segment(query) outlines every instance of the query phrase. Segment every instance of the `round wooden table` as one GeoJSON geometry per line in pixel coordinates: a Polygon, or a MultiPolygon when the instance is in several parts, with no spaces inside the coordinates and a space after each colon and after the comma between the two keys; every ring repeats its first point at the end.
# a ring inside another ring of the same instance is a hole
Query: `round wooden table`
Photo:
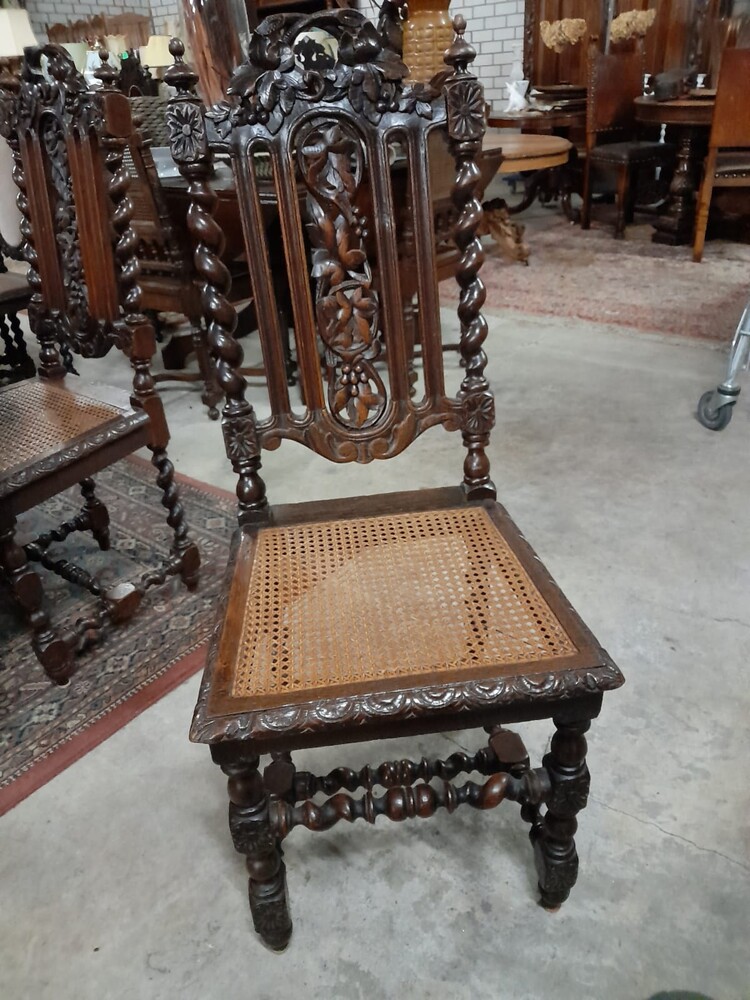
{"type": "Polygon", "coordinates": [[[571,111],[554,110],[550,111],[535,111],[530,109],[520,113],[508,113],[490,114],[487,124],[491,128],[511,129],[515,128],[532,133],[543,134],[552,134],[573,129],[580,129],[585,130],[586,116],[586,107],[571,111]]]}
{"type": "Polygon", "coordinates": [[[651,97],[638,97],[635,101],[635,117],[639,123],[653,125],[663,124],[667,126],[667,137],[675,140],[677,147],[677,164],[670,188],[666,210],[654,223],[655,231],[652,237],[653,242],[675,246],[692,243],[695,223],[695,201],[701,166],[706,153],[708,137],[712,121],[715,102],[713,98],[688,97],[670,101],[658,101],[651,97]]]}
{"type": "Polygon", "coordinates": [[[496,149],[502,150],[502,159],[498,172],[502,174],[513,174],[527,171],[547,169],[563,165],[568,161],[573,144],[568,140],[559,136],[539,134],[513,134],[500,130],[486,132],[481,152],[488,153],[496,149]]]}

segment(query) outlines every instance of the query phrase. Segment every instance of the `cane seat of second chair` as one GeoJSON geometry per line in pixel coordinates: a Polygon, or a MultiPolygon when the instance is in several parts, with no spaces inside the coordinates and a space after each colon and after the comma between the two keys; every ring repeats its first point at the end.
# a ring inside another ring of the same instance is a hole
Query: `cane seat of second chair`
{"type": "Polygon", "coordinates": [[[667,168],[673,163],[675,151],[672,145],[655,141],[640,139],[635,136],[635,98],[642,94],[644,69],[643,53],[639,47],[627,52],[603,53],[592,43],[589,53],[586,134],[586,159],[584,165],[583,199],[581,221],[582,229],[588,229],[590,224],[594,174],[615,172],[617,211],[614,237],[623,238],[626,225],[633,217],[638,175],[646,171],[655,172],[656,168],[667,168]]]}
{"type": "Polygon", "coordinates": [[[748,99],[748,82],[750,78],[750,48],[727,48],[722,56],[708,152],[705,162],[703,178],[698,198],[692,260],[699,263],[702,259],[711,200],[714,188],[741,187],[750,188],[750,103],[748,99]]]}
{"type": "Polygon", "coordinates": [[[222,421],[227,453],[238,479],[239,520],[215,633],[191,730],[229,777],[230,827],[235,848],[247,857],[250,903],[255,927],[269,947],[283,949],[292,935],[281,843],[297,826],[323,832],[340,821],[427,818],[441,808],[493,808],[505,799],[519,802],[534,845],[542,905],[557,908],[576,881],[575,818],[588,797],[585,733],[606,691],[620,686],[623,677],[562,595],[495,497],[486,451],[495,408],[485,369],[480,202],[484,94],[468,66],[475,53],[463,37],[466,22],[457,17],[443,93],[410,89],[397,51],[360,12],[344,9],[301,18],[270,18],[257,28],[237,77],[244,95],[239,115],[202,109],[192,91],[197,75],[178,61],[166,74],[172,87],[173,154],[191,183],[190,226],[209,310],[209,341],[225,396],[222,421]],[[465,449],[462,486],[270,507],[260,473],[261,449],[294,440],[336,463],[390,459],[436,425],[461,432],[465,449]],[[226,270],[221,268],[222,232],[211,212],[212,154],[228,150],[235,173],[267,375],[270,415],[261,421],[246,398],[226,270]],[[445,129],[455,167],[452,189],[463,374],[458,395],[447,395],[438,290],[430,132],[445,129]],[[441,760],[394,761],[356,771],[342,766],[323,776],[297,769],[292,750],[485,727],[488,745],[441,760]],[[270,152],[292,302],[304,412],[292,408],[285,377],[269,248],[254,236],[262,221],[260,186],[247,159],[256,144],[270,152]],[[287,96],[270,115],[259,115],[252,81],[309,26],[322,26],[340,41],[336,69],[312,88],[293,69],[279,70],[278,87],[287,96]],[[424,387],[422,398],[411,391],[411,332],[405,320],[394,194],[402,177],[388,167],[391,136],[400,137],[409,185],[424,387]],[[541,767],[532,768],[521,739],[504,724],[551,717],[557,730],[541,767]],[[176,125],[189,119],[206,142],[185,147],[176,125]],[[475,770],[488,780],[457,785],[450,779],[475,770]],[[299,184],[308,194],[304,224],[299,203],[299,184]],[[377,249],[377,273],[369,255],[369,235],[377,249]],[[272,757],[261,773],[260,754],[272,757]]]}

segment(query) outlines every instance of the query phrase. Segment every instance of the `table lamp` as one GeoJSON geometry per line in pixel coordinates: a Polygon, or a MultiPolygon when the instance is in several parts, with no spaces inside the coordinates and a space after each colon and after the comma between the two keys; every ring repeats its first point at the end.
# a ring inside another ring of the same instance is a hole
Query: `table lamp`
{"type": "Polygon", "coordinates": [[[139,58],[142,65],[150,69],[155,69],[162,70],[166,67],[172,65],[174,61],[169,51],[169,46],[170,36],[166,35],[151,35],[147,44],[139,49],[139,58]]]}
{"type": "Polygon", "coordinates": [[[125,34],[114,34],[112,35],[106,35],[104,39],[105,46],[111,55],[119,57],[124,53],[128,51],[129,47],[125,34]]]}
{"type": "Polygon", "coordinates": [[[19,59],[23,56],[24,47],[37,45],[37,40],[32,30],[27,11],[20,9],[13,9],[1,8],[0,13],[0,58],[12,60],[19,59]]]}
{"type": "Polygon", "coordinates": [[[89,49],[86,42],[67,42],[61,43],[61,47],[65,49],[71,57],[78,72],[82,73],[86,67],[88,53],[89,49]]]}

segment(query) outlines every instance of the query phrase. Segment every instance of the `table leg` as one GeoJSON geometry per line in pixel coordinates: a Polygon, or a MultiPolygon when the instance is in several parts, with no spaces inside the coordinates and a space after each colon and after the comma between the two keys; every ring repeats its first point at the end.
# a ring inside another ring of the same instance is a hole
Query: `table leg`
{"type": "Polygon", "coordinates": [[[676,169],[670,187],[666,210],[654,223],[655,231],[652,236],[652,242],[674,246],[692,244],[695,221],[695,201],[697,186],[697,174],[702,157],[705,152],[704,145],[705,138],[699,130],[684,127],[679,136],[679,140],[676,169]]]}

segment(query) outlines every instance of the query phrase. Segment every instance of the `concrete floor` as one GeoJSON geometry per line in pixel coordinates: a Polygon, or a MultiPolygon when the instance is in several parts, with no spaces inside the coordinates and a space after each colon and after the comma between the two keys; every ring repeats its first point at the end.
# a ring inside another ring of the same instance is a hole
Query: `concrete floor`
{"type": "MultiPolygon", "coordinates": [[[[622,1000],[702,995],[718,1000],[750,998],[750,855],[748,840],[747,666],[750,661],[750,505],[750,385],[722,435],[703,430],[693,417],[696,400],[723,373],[724,355],[704,345],[507,313],[490,318],[490,374],[497,393],[498,424],[490,452],[501,499],[627,677],[626,687],[608,696],[590,739],[592,798],[580,821],[580,881],[560,913],[549,915],[535,904],[535,878],[525,829],[512,803],[486,815],[464,810],[423,824],[340,827],[322,837],[297,830],[285,845],[295,932],[284,956],[268,953],[251,934],[242,859],[232,851],[226,824],[224,782],[203,747],[190,746],[186,734],[198,686],[195,676],[0,820],[0,997],[60,1000],[160,998],[476,998],[622,1000]]],[[[291,443],[268,455],[264,468],[272,500],[287,501],[449,483],[460,476],[460,440],[437,429],[423,437],[404,457],[364,469],[332,467],[291,443]]],[[[207,421],[195,391],[165,388],[175,463],[187,475],[232,488],[218,426],[207,421]]],[[[475,744],[472,734],[455,734],[404,745],[354,747],[351,764],[428,751],[442,755],[475,744]]],[[[128,377],[121,359],[108,359],[87,369],[124,384],[128,377]]],[[[545,751],[548,725],[521,727],[533,757],[545,751]]],[[[317,769],[340,763],[340,755],[318,750],[307,755],[317,769]]]]}

